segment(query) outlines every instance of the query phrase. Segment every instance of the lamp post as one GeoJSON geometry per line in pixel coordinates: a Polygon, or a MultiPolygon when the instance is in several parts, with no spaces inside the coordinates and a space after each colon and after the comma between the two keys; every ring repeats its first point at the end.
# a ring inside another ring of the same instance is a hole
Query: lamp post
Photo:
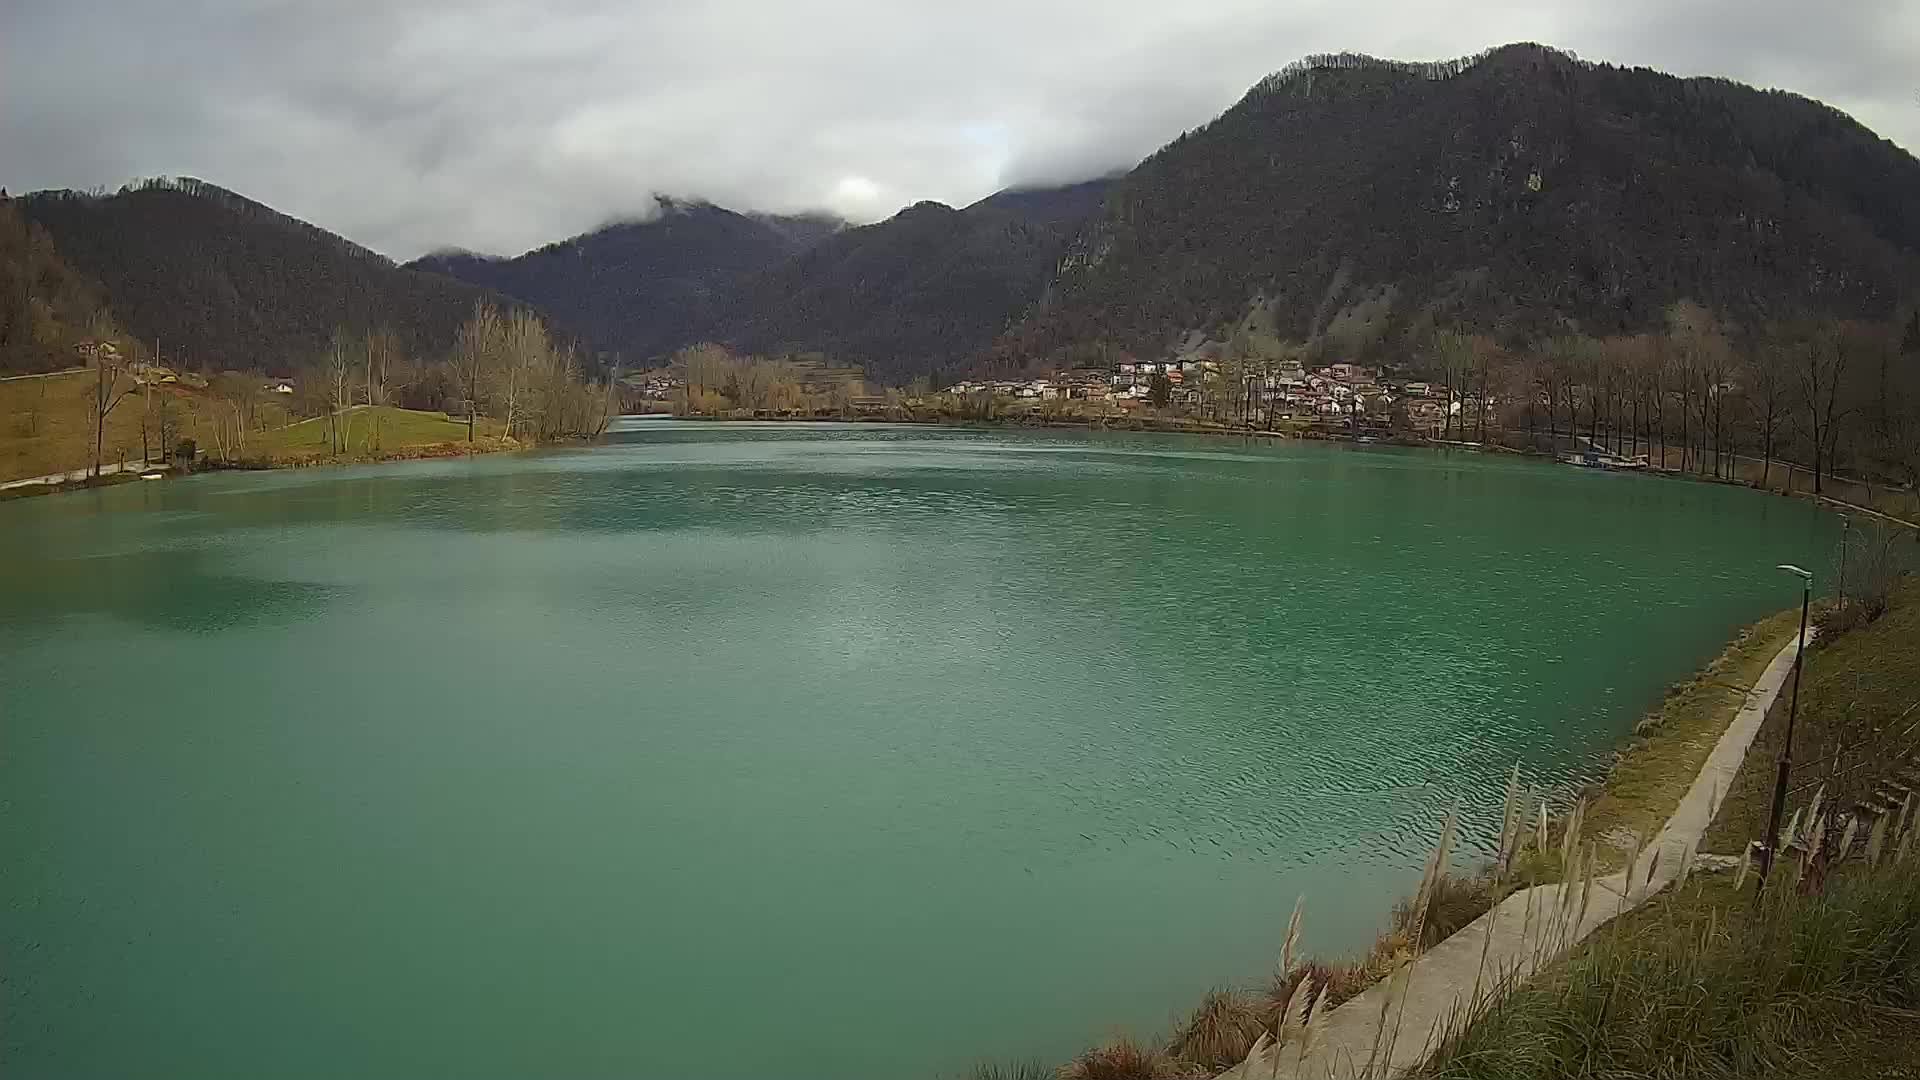
{"type": "Polygon", "coordinates": [[[1767,877],[1775,858],[1788,786],[1797,706],[1797,698],[1804,661],[1804,651],[1813,574],[1809,571],[1791,564],[1780,564],[1777,568],[1800,577],[1803,585],[1802,615],[1794,665],[1794,680],[1784,741],[1778,762],[1768,830],[1763,840],[1763,855],[1759,866],[1756,887],[1756,900],[1764,888],[1767,877]]]}

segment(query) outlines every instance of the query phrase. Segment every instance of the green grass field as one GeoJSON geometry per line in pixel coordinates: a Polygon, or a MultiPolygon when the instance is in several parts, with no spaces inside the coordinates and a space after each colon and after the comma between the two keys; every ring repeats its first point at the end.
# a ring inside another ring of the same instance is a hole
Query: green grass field
{"type": "MultiPolygon", "coordinates": [[[[83,468],[92,460],[91,401],[95,383],[89,372],[83,371],[0,381],[0,481],[83,468]]],[[[140,425],[143,401],[133,394],[121,402],[108,417],[103,460],[119,461],[138,456],[141,452],[140,425]]]]}
{"type": "MultiPolygon", "coordinates": [[[[1896,588],[1890,609],[1880,619],[1808,651],[1802,676],[1794,751],[1794,771],[1786,813],[1811,801],[1816,785],[1828,784],[1829,797],[1851,801],[1862,797],[1920,749],[1920,727],[1907,730],[1920,716],[1920,709],[1909,712],[1920,699],[1920,578],[1911,575],[1896,588]]],[[[1706,839],[1707,850],[1736,854],[1748,840],[1760,838],[1770,811],[1777,761],[1784,738],[1792,687],[1791,676],[1760,730],[1706,839]]]]}
{"type": "MultiPolygon", "coordinates": [[[[0,380],[0,482],[85,468],[93,457],[91,406],[95,383],[90,371],[75,371],[34,378],[0,380]]],[[[345,454],[332,454],[326,417],[291,421],[282,402],[268,399],[257,407],[257,426],[247,437],[241,457],[275,463],[309,462],[337,456],[347,459],[365,459],[467,441],[466,423],[451,421],[442,413],[383,406],[355,408],[344,424],[349,442],[345,454]]],[[[160,446],[158,427],[143,393],[130,393],[109,414],[102,458],[106,463],[135,459],[142,454],[141,422],[148,420],[150,450],[156,458],[168,448],[160,446]]],[[[221,406],[203,393],[178,385],[154,389],[153,408],[169,402],[178,417],[174,440],[193,439],[204,454],[217,450],[214,417],[221,406]]],[[[475,438],[498,440],[500,423],[484,418],[476,425],[475,438]]]]}
{"type": "MultiPolygon", "coordinates": [[[[467,427],[463,419],[455,422],[441,412],[409,410],[391,406],[359,407],[344,415],[338,422],[346,443],[345,458],[365,458],[407,449],[467,442],[467,427]]],[[[310,461],[334,456],[332,433],[326,417],[315,417],[260,434],[248,442],[246,456],[261,456],[273,461],[310,461]]],[[[476,439],[496,440],[500,432],[499,422],[483,417],[475,426],[476,439]]]]}

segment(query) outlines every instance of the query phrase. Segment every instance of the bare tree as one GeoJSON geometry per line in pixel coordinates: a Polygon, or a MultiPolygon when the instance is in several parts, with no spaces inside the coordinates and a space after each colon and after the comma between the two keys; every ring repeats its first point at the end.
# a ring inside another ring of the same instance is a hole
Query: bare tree
{"type": "Polygon", "coordinates": [[[128,360],[124,358],[114,337],[112,326],[103,316],[96,316],[89,328],[88,336],[78,347],[81,354],[96,370],[96,382],[91,398],[90,416],[93,436],[93,448],[90,475],[96,481],[100,475],[105,442],[105,429],[109,415],[136,385],[128,374],[128,360]]]}
{"type": "Polygon", "coordinates": [[[515,309],[508,318],[504,329],[503,344],[494,373],[494,400],[501,410],[507,436],[512,437],[527,426],[526,406],[530,386],[538,374],[553,362],[552,347],[545,329],[538,317],[526,309],[515,309]]]}
{"type": "MultiPolygon", "coordinates": [[[[1450,438],[1453,427],[1455,400],[1458,395],[1464,403],[1463,384],[1474,360],[1474,345],[1471,338],[1459,332],[1448,330],[1434,334],[1434,348],[1442,370],[1447,393],[1447,399],[1442,438],[1450,438]]],[[[1465,415],[1461,417],[1462,436],[1464,439],[1465,415]]]]}
{"type": "Polygon", "coordinates": [[[331,453],[344,454],[349,447],[355,390],[355,380],[361,348],[345,328],[336,326],[324,358],[331,453]]]}
{"type": "Polygon", "coordinates": [[[449,367],[455,387],[467,409],[468,442],[472,442],[480,397],[502,348],[502,324],[497,308],[485,301],[476,301],[473,313],[458,331],[449,367]]]}
{"type": "Polygon", "coordinates": [[[44,418],[48,381],[44,379],[37,379],[30,399],[27,403],[24,434],[29,437],[37,436],[40,432],[42,422],[44,418]]]}
{"type": "Polygon", "coordinates": [[[1829,321],[1802,323],[1799,329],[1802,362],[1798,376],[1798,402],[1813,449],[1812,473],[1815,494],[1821,494],[1823,472],[1831,466],[1826,457],[1834,440],[1839,418],[1839,386],[1845,374],[1849,351],[1842,346],[1839,328],[1829,321]]]}
{"type": "Polygon", "coordinates": [[[417,366],[411,362],[392,328],[382,326],[368,334],[363,343],[365,358],[363,383],[364,399],[369,408],[368,446],[375,448],[380,446],[382,414],[381,408],[390,404],[396,394],[404,392],[418,376],[417,366]]]}
{"type": "Polygon", "coordinates": [[[251,375],[238,372],[224,372],[215,377],[211,385],[212,397],[216,405],[213,418],[216,447],[221,459],[229,462],[242,460],[245,456],[246,433],[254,426],[255,412],[259,398],[258,381],[251,375]]]}
{"type": "Polygon", "coordinates": [[[1793,345],[1784,329],[1769,325],[1749,358],[1745,375],[1762,453],[1763,465],[1762,488],[1769,488],[1771,463],[1775,453],[1780,425],[1786,418],[1792,381],[1793,345]]]}
{"type": "Polygon", "coordinates": [[[707,410],[718,397],[730,377],[733,359],[723,347],[708,342],[683,348],[674,356],[672,365],[679,380],[685,388],[686,399],[685,412],[696,414],[707,410]]]}
{"type": "Polygon", "coordinates": [[[1486,335],[1475,335],[1469,339],[1472,368],[1469,376],[1477,381],[1478,387],[1475,397],[1479,441],[1485,442],[1488,418],[1491,410],[1491,387],[1496,368],[1503,361],[1503,354],[1494,340],[1486,335]]]}
{"type": "MultiPolygon", "coordinates": [[[[179,445],[180,425],[179,411],[171,396],[159,396],[154,410],[155,440],[163,460],[174,460],[179,445]]],[[[150,386],[147,393],[153,392],[150,386]]]]}

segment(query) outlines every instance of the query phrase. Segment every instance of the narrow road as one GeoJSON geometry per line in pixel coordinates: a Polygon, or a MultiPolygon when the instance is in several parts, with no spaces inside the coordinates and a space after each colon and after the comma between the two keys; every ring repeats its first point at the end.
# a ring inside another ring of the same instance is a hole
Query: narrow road
{"type": "Polygon", "coordinates": [[[5,382],[46,378],[82,372],[90,369],[83,367],[73,367],[54,371],[8,376],[0,376],[0,382],[5,382]]]}

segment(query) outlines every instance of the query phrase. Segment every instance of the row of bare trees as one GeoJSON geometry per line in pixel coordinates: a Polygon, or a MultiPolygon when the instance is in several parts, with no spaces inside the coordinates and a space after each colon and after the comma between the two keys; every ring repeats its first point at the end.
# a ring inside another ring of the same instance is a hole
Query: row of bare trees
{"type": "Polygon", "coordinates": [[[672,358],[672,371],[683,389],[674,404],[676,411],[694,415],[719,415],[743,411],[784,415],[844,414],[850,410],[852,399],[866,390],[863,383],[848,378],[824,379],[809,377],[801,366],[785,359],[734,354],[716,344],[701,344],[682,349],[672,358]]]}
{"type": "Polygon", "coordinates": [[[603,433],[615,410],[614,387],[616,372],[600,383],[588,378],[573,345],[555,342],[540,319],[525,308],[504,312],[482,301],[459,330],[445,367],[450,385],[467,412],[468,440],[473,441],[477,417],[486,411],[501,421],[506,437],[527,441],[547,441],[571,437],[596,437],[603,433]]]}
{"type": "Polygon", "coordinates": [[[301,402],[309,413],[325,416],[330,449],[334,454],[381,449],[386,405],[408,405],[455,410],[466,419],[468,441],[474,441],[480,417],[498,419],[501,435],[525,443],[575,437],[596,437],[603,433],[614,411],[613,377],[599,383],[589,378],[572,346],[556,342],[538,317],[526,309],[503,310],[482,300],[458,329],[448,354],[436,362],[411,353],[391,327],[378,327],[363,334],[337,327],[325,352],[301,380],[301,402]]]}
{"type": "Polygon", "coordinates": [[[1913,321],[1888,323],[1818,318],[1783,319],[1746,332],[1729,327],[1699,305],[1683,302],[1669,308],[1664,331],[1602,338],[1560,334],[1519,350],[1503,348],[1486,335],[1435,334],[1429,363],[1450,398],[1460,400],[1459,427],[1462,436],[1520,441],[1542,450],[1590,444],[1625,456],[1645,455],[1657,466],[1733,479],[1742,458],[1758,460],[1761,484],[1770,483],[1775,463],[1790,460],[1809,471],[1815,492],[1840,469],[1905,485],[1920,485],[1920,330],[1913,321]]]}

